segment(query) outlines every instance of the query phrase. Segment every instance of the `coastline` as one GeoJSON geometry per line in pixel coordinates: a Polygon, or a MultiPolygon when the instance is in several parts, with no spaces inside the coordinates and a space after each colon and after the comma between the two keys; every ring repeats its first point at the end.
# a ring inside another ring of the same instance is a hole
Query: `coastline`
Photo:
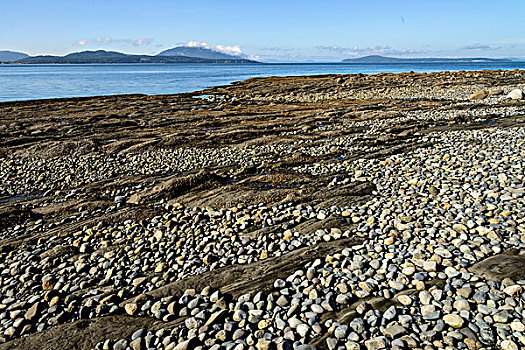
{"type": "Polygon", "coordinates": [[[525,244],[523,181],[523,143],[525,139],[525,100],[505,97],[514,90],[525,90],[525,70],[486,70],[461,72],[329,75],[253,78],[225,86],[172,95],[131,94],[9,102],[0,102],[0,175],[5,179],[0,188],[0,350],[13,348],[94,349],[149,345],[161,348],[212,346],[241,339],[260,349],[274,347],[330,348],[334,344],[380,349],[400,344],[410,347],[426,342],[436,347],[457,346],[459,342],[479,347],[521,343],[521,339],[509,331],[503,339],[498,324],[514,329],[523,326],[523,315],[515,306],[523,301],[523,255],[525,244]],[[503,321],[501,309],[510,314],[503,321]]]}
{"type": "Polygon", "coordinates": [[[334,63],[314,64],[245,64],[241,65],[231,64],[175,64],[169,65],[157,64],[151,65],[147,64],[65,65],[13,65],[0,67],[0,101],[6,101],[105,95],[142,93],[148,95],[158,95],[180,93],[187,93],[219,85],[226,85],[253,77],[325,75],[334,74],[359,74],[400,73],[414,71],[420,73],[427,73],[447,71],[463,71],[502,70],[525,69],[525,63],[515,62],[506,64],[479,63],[457,64],[355,64],[334,63]]]}

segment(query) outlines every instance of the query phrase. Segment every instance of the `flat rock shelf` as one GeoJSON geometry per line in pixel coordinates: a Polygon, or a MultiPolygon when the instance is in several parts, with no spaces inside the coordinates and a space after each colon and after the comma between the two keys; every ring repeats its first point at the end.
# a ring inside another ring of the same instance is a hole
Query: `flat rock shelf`
{"type": "Polygon", "coordinates": [[[525,181],[525,71],[493,71],[257,78],[192,93],[156,96],[126,95],[0,103],[0,349],[89,349],[108,350],[175,349],[250,350],[369,349],[519,349],[525,347],[525,181]]]}

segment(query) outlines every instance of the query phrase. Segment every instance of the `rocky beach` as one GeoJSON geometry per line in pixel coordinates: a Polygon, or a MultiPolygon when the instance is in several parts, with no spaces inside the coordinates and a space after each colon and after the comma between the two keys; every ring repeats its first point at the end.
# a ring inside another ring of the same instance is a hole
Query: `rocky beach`
{"type": "Polygon", "coordinates": [[[186,350],[435,349],[522,349],[525,345],[525,74],[523,70],[483,71],[257,78],[192,93],[172,95],[123,95],[0,103],[0,349],[186,350]]]}

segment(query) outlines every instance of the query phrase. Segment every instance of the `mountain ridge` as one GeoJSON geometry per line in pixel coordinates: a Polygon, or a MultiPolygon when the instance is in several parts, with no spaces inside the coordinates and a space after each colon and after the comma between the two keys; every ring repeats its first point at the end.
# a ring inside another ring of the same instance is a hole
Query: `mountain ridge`
{"type": "Polygon", "coordinates": [[[0,50],[0,62],[12,62],[25,58],[29,57],[29,55],[25,53],[7,50],[0,50]]]}
{"type": "Polygon", "coordinates": [[[345,59],[340,62],[344,63],[355,64],[369,63],[373,64],[384,63],[440,63],[483,62],[512,62],[512,60],[508,59],[475,58],[465,57],[467,58],[403,58],[389,57],[377,55],[371,55],[357,58],[345,59]]]}
{"type": "Polygon", "coordinates": [[[64,56],[41,55],[41,56],[28,57],[12,62],[22,64],[104,64],[127,63],[259,63],[255,61],[244,59],[240,57],[233,59],[208,59],[195,57],[181,56],[161,56],[139,55],[132,55],[114,51],[97,50],[95,51],[82,51],[68,54],[64,56]]]}
{"type": "Polygon", "coordinates": [[[156,56],[176,56],[193,57],[207,59],[244,59],[244,57],[226,54],[218,51],[201,47],[178,46],[173,48],[165,50],[157,54],[156,56]]]}

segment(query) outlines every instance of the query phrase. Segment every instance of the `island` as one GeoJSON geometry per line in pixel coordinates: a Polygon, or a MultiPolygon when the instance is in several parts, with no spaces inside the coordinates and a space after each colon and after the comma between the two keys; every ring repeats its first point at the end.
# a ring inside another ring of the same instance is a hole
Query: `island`
{"type": "Polygon", "coordinates": [[[156,55],[159,56],[167,56],[192,57],[204,59],[221,60],[233,60],[244,59],[244,57],[227,54],[214,50],[201,47],[178,46],[161,52],[156,55]]]}
{"type": "MultiPolygon", "coordinates": [[[[130,64],[147,63],[151,64],[182,63],[258,63],[258,62],[237,56],[226,55],[214,57],[211,53],[207,55],[210,58],[184,55],[175,55],[163,53],[154,56],[146,55],[135,55],[112,51],[97,50],[95,51],[85,51],[72,53],[64,56],[40,55],[42,56],[26,57],[22,58],[15,61],[3,62],[21,64],[130,64]]],[[[213,50],[201,49],[204,50],[214,52],[213,50]]]]}
{"type": "Polygon", "coordinates": [[[0,50],[0,63],[3,62],[7,63],[12,62],[23,59],[29,57],[29,55],[25,53],[12,51],[6,50],[0,50]]]}
{"type": "Polygon", "coordinates": [[[342,60],[343,63],[354,64],[381,64],[404,63],[485,63],[512,62],[512,60],[508,59],[479,58],[404,58],[388,57],[377,55],[370,55],[362,57],[347,59],[342,60]]]}

